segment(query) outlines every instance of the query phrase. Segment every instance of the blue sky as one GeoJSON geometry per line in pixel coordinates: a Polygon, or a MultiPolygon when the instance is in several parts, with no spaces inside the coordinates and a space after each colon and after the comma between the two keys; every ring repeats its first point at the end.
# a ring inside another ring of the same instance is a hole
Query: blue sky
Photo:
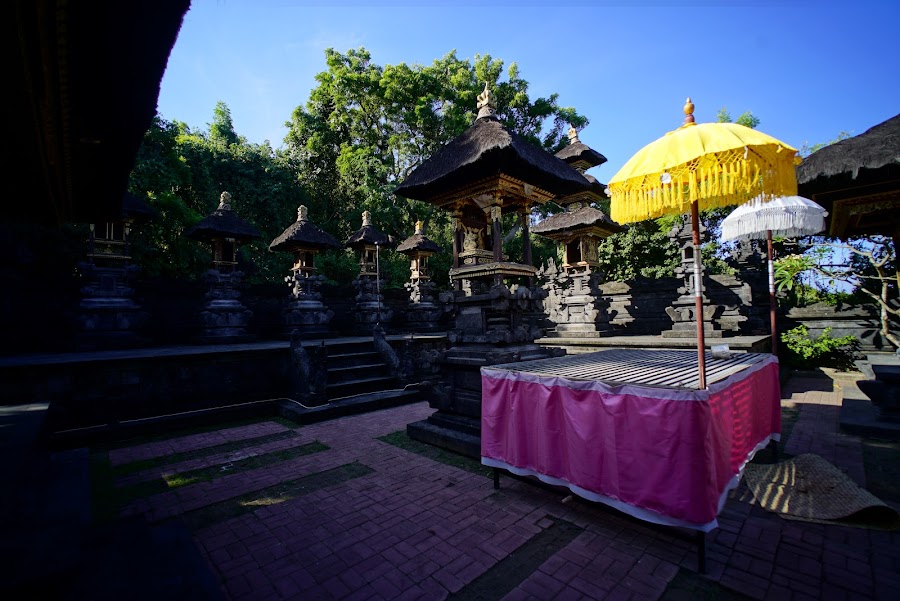
{"type": "Polygon", "coordinates": [[[789,0],[650,2],[491,0],[430,3],[398,0],[391,2],[194,0],[172,51],[161,86],[157,111],[165,118],[205,129],[219,99],[230,107],[236,131],[254,143],[268,139],[275,148],[281,145],[292,110],[307,101],[316,73],[325,69],[324,49],[368,48],[375,64],[428,64],[454,49],[461,59],[486,54],[517,64],[533,98],[558,92],[560,105],[574,107],[591,120],[580,139],[608,157],[608,163],[590,171],[605,182],[640,148],[682,123],[685,97],[693,98],[698,122],[715,120],[717,111],[725,105],[734,117],[749,109],[762,121],[758,129],[796,147],[831,140],[844,130],[854,136],[900,112],[900,78],[897,70],[899,2],[789,0]]]}

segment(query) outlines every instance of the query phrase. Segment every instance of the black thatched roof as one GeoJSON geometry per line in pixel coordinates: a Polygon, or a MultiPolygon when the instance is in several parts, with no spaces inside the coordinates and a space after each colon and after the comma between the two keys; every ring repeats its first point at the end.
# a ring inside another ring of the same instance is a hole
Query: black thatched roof
{"type": "Polygon", "coordinates": [[[5,45],[4,80],[6,88],[15,92],[7,95],[5,146],[15,150],[4,155],[5,183],[11,189],[29,189],[29,203],[6,203],[3,219],[50,223],[78,222],[89,223],[120,214],[123,198],[138,150],[156,112],[160,83],[190,0],[155,1],[151,0],[101,0],[62,2],[55,0],[14,0],[2,3],[0,26],[5,45]]]}
{"type": "Polygon", "coordinates": [[[441,148],[412,172],[409,176],[395,191],[398,196],[427,201],[432,198],[492,175],[505,174],[558,195],[570,195],[585,188],[584,178],[579,172],[564,161],[548,153],[508,130],[494,118],[480,118],[462,134],[441,148]]]}
{"type": "Polygon", "coordinates": [[[388,236],[375,228],[371,225],[365,225],[347,239],[345,246],[353,249],[366,245],[379,245],[383,246],[392,244],[393,240],[388,236]]]}
{"type": "Polygon", "coordinates": [[[861,170],[875,170],[886,166],[900,164],[900,113],[861,134],[824,147],[805,158],[797,169],[798,185],[808,184],[820,178],[848,175],[855,180],[861,170]]]}
{"type": "Polygon", "coordinates": [[[136,220],[142,220],[151,218],[157,215],[157,211],[150,206],[140,198],[130,193],[125,193],[122,203],[122,213],[125,217],[129,217],[136,220]]]}
{"type": "Polygon", "coordinates": [[[603,212],[587,205],[574,211],[568,211],[551,216],[531,228],[532,232],[542,235],[567,232],[590,227],[608,231],[608,235],[624,231],[624,227],[614,222],[603,212]]]}
{"type": "Polygon", "coordinates": [[[261,238],[262,236],[260,232],[233,212],[228,204],[220,204],[216,210],[185,232],[186,236],[196,240],[209,240],[215,238],[233,238],[237,240],[247,240],[261,238]]]}
{"type": "Polygon", "coordinates": [[[569,164],[573,164],[580,161],[587,163],[591,167],[598,166],[608,161],[605,156],[579,141],[569,144],[554,155],[569,164]]]}
{"type": "Polygon", "coordinates": [[[298,247],[325,249],[332,248],[337,248],[341,247],[336,239],[307,220],[302,216],[269,244],[269,249],[277,251],[291,251],[298,247]]]}
{"type": "Polygon", "coordinates": [[[436,243],[429,239],[423,234],[415,233],[400,244],[396,249],[397,252],[406,253],[412,252],[417,250],[424,252],[441,252],[440,248],[436,243]]]}

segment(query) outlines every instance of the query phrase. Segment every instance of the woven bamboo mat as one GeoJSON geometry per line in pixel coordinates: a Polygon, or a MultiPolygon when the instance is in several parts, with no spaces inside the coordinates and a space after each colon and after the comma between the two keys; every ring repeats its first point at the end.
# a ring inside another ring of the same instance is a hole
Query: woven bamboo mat
{"type": "Polygon", "coordinates": [[[900,514],[868,491],[860,487],[838,468],[820,456],[813,454],[802,454],[786,461],[774,464],[748,464],[745,468],[743,479],[758,504],[769,511],[776,513],[787,519],[831,524],[892,530],[900,527],[900,514]]]}

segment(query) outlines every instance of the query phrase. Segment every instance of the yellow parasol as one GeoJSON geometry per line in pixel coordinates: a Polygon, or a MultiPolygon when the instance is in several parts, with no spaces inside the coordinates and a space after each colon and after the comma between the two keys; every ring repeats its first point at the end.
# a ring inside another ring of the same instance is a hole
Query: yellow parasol
{"type": "Polygon", "coordinates": [[[736,123],[711,123],[695,124],[693,104],[689,97],[684,107],[685,118],[682,126],[642,148],[611,178],[607,190],[611,200],[610,216],[614,221],[624,224],[672,214],[691,212],[693,234],[695,317],[697,324],[699,383],[701,389],[706,387],[704,347],[699,221],[698,210],[741,204],[758,196],[764,203],[777,197],[795,195],[797,191],[795,166],[800,161],[796,149],[766,134],[736,123]]]}

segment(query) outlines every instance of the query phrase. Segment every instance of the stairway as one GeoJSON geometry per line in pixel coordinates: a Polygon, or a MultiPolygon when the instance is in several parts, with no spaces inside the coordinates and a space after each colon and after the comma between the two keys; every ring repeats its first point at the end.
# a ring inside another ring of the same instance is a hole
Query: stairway
{"type": "Polygon", "coordinates": [[[422,399],[419,385],[405,387],[390,373],[390,369],[375,348],[372,338],[332,339],[325,342],[327,353],[326,368],[327,372],[326,403],[313,407],[306,407],[292,401],[280,405],[279,414],[300,424],[308,424],[338,417],[417,402],[422,399]]]}

